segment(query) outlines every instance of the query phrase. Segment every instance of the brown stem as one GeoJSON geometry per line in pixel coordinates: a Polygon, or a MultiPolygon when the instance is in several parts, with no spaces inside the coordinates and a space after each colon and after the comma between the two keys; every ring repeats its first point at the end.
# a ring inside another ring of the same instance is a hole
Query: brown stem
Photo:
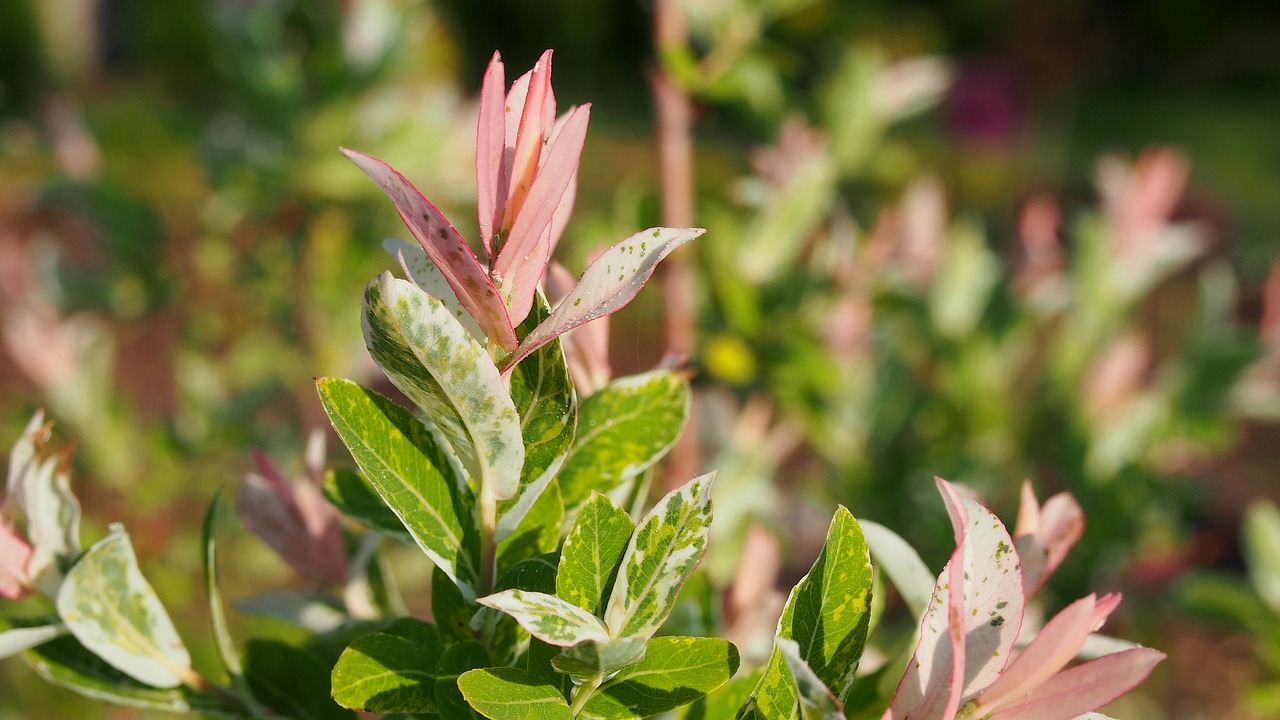
{"type": "MultiPolygon", "coordinates": [[[[660,59],[657,67],[651,74],[651,86],[656,110],[659,187],[663,225],[670,227],[691,227],[694,223],[694,197],[692,135],[693,111],[692,100],[669,75],[660,59]]],[[[664,330],[667,353],[683,358],[692,357],[695,344],[695,276],[688,247],[675,252],[664,264],[664,330]]],[[[679,0],[656,0],[653,27],[655,48],[660,58],[666,51],[684,46],[687,40],[687,31],[679,0]]],[[[666,483],[669,488],[674,488],[699,471],[701,464],[695,417],[696,409],[691,411],[689,427],[668,457],[666,483]]]]}

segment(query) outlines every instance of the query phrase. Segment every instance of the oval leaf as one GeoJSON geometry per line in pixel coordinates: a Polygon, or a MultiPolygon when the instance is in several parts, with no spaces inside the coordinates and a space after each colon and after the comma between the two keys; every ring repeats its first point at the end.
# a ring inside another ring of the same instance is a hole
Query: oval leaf
{"type": "Polygon", "coordinates": [[[595,491],[607,494],[642,473],[663,457],[683,432],[689,413],[690,393],[687,381],[672,371],[653,371],[616,380],[584,400],[579,412],[577,435],[558,475],[566,507],[571,513],[595,491]]]}
{"type": "Polygon", "coordinates": [[[729,642],[716,638],[662,637],[648,640],[644,661],[623,670],[601,686],[579,714],[581,719],[618,720],[651,717],[688,704],[725,684],[736,672],[740,661],[737,649],[729,642]]]}
{"type": "Polygon", "coordinates": [[[610,639],[609,633],[600,619],[561,599],[544,593],[508,590],[477,600],[481,604],[503,612],[515,618],[530,634],[550,644],[566,648],[588,640],[603,641],[610,639]]]}
{"type": "Polygon", "coordinates": [[[355,710],[370,712],[398,712],[419,713],[436,712],[436,666],[445,649],[435,626],[410,618],[403,618],[382,631],[358,638],[343,651],[332,672],[332,697],[339,705],[355,710]]]}
{"type": "Polygon", "coordinates": [[[515,668],[474,669],[461,675],[458,680],[458,685],[468,703],[486,717],[495,720],[573,720],[573,715],[567,703],[556,687],[540,677],[527,671],[515,668]]]}
{"type": "Polygon", "coordinates": [[[373,487],[427,556],[451,577],[468,599],[474,598],[478,575],[480,549],[477,524],[471,498],[464,494],[457,483],[443,474],[449,467],[447,459],[427,429],[408,411],[386,398],[351,381],[332,378],[317,380],[319,395],[332,424],[373,487]]]}
{"type": "Polygon", "coordinates": [[[120,526],[113,526],[109,535],[91,547],[67,574],[56,598],[58,613],[72,634],[86,647],[117,669],[145,684],[160,688],[174,688],[193,678],[189,655],[161,602],[140,572],[129,537],[120,526]]]}
{"type": "Polygon", "coordinates": [[[433,425],[446,437],[470,473],[500,501],[515,495],[525,458],[518,416],[509,394],[487,352],[465,330],[442,303],[408,282],[383,273],[366,287],[362,322],[367,348],[391,381],[430,418],[433,425]]]}
{"type": "Polygon", "coordinates": [[[635,527],[626,511],[612,503],[608,498],[597,493],[592,495],[579,513],[565,540],[556,577],[556,594],[561,598],[593,614],[599,615],[613,588],[622,559],[635,527]]]}

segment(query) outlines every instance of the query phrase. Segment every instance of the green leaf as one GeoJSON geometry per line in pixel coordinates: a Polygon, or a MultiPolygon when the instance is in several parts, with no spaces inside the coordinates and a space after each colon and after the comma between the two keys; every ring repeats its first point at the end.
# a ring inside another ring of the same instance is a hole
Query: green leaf
{"type": "Polygon", "coordinates": [[[436,670],[436,702],[441,717],[451,720],[472,720],[480,717],[467,702],[458,686],[458,677],[469,670],[487,667],[490,663],[490,657],[482,644],[473,640],[454,644],[448,648],[438,662],[436,670]]]}
{"type": "Polygon", "coordinates": [[[568,647],[587,640],[603,641],[609,639],[609,633],[599,618],[557,597],[543,593],[517,590],[508,590],[477,600],[480,604],[499,610],[513,617],[530,633],[547,643],[563,647],[568,647]]]}
{"type": "Polygon", "coordinates": [[[556,672],[564,673],[583,680],[599,676],[606,676],[628,666],[636,664],[644,659],[647,647],[645,638],[622,638],[602,641],[588,640],[565,649],[550,661],[556,672]]]}
{"type": "Polygon", "coordinates": [[[639,522],[624,554],[619,572],[604,615],[605,622],[613,637],[649,637],[662,625],[674,606],[681,587],[705,554],[711,515],[710,491],[714,475],[709,474],[697,478],[668,494],[639,522]]]}
{"type": "Polygon", "coordinates": [[[386,398],[351,381],[323,377],[317,383],[320,397],[334,427],[371,484],[428,557],[452,579],[466,597],[473,598],[478,581],[480,546],[477,520],[471,498],[461,490],[458,483],[444,474],[450,467],[447,457],[428,431],[410,412],[386,398]]]}
{"type": "Polygon", "coordinates": [[[408,281],[399,280],[387,272],[372,280],[366,289],[362,320],[367,348],[389,378],[406,396],[422,409],[455,450],[471,475],[492,492],[495,500],[505,500],[516,494],[525,457],[518,414],[491,358],[442,303],[408,281]]]}
{"type": "Polygon", "coordinates": [[[594,492],[589,500],[583,505],[565,540],[556,579],[556,594],[561,598],[593,614],[599,615],[614,585],[623,556],[635,528],[627,512],[604,496],[594,492]]]}
{"type": "Polygon", "coordinates": [[[573,715],[567,703],[555,686],[530,672],[516,668],[473,669],[461,675],[457,683],[469,704],[486,717],[495,720],[573,720],[573,715]]]}
{"type": "Polygon", "coordinates": [[[402,618],[381,632],[363,636],[352,642],[342,654],[332,672],[332,697],[340,705],[355,710],[370,712],[436,712],[436,666],[444,651],[444,646],[434,625],[410,618],[402,618]]]}
{"type": "Polygon", "coordinates": [[[432,570],[431,603],[432,612],[438,631],[446,644],[473,639],[474,635],[470,627],[471,619],[480,608],[472,601],[467,600],[444,572],[437,567],[432,570]]]}
{"type": "MultiPolygon", "coordinates": [[[[556,339],[543,346],[519,363],[511,372],[510,394],[518,414],[525,450],[525,457],[521,480],[521,490],[536,482],[545,475],[554,475],[574,439],[577,415],[577,401],[560,340],[556,339]]],[[[550,311],[542,294],[538,292],[529,315],[517,330],[517,335],[523,338],[549,315],[550,311]]]]}
{"type": "Polygon", "coordinates": [[[189,654],[159,599],[140,572],[128,535],[116,524],[108,536],[91,547],[66,575],[56,598],[58,614],[71,632],[83,645],[126,674],[146,684],[161,688],[174,688],[193,678],[189,654]]]}
{"type": "Polygon", "coordinates": [[[336,704],[330,697],[330,669],[311,653],[278,641],[254,639],[247,642],[245,648],[245,675],[255,697],[273,711],[293,720],[353,720],[354,714],[336,704]]]}
{"type": "Polygon", "coordinates": [[[315,633],[324,633],[335,629],[349,619],[345,611],[336,606],[333,599],[318,595],[289,591],[276,591],[262,594],[236,602],[234,607],[242,613],[263,617],[269,617],[293,624],[315,633]]]}
{"type": "Polygon", "coordinates": [[[690,706],[683,720],[717,720],[721,718],[734,718],[738,711],[749,698],[764,669],[760,668],[752,672],[737,676],[726,684],[696,701],[690,706]]]}
{"type": "Polygon", "coordinates": [[[559,547],[564,509],[558,483],[546,483],[544,489],[516,528],[497,545],[497,570],[499,577],[523,560],[555,551],[559,547]]]}
{"type": "Polygon", "coordinates": [[[623,670],[601,686],[586,704],[578,717],[584,719],[625,719],[650,717],[688,704],[726,683],[736,673],[740,660],[736,648],[725,640],[713,638],[666,637],[649,639],[644,661],[623,670]]]}
{"type": "MultiPolygon", "coordinates": [[[[778,636],[796,641],[801,658],[841,703],[845,700],[853,684],[854,674],[864,646],[869,625],[872,573],[867,545],[857,522],[842,505],[835,513],[822,551],[809,572],[792,590],[778,625],[778,636]]],[[[788,716],[797,710],[797,699],[785,658],[776,646],[753,695],[746,718],[788,716]]]]}
{"type": "Polygon", "coordinates": [[[24,653],[24,659],[40,676],[51,683],[95,700],[134,708],[179,713],[198,713],[208,717],[231,718],[244,718],[244,712],[225,698],[184,687],[158,689],[145,685],[115,669],[82,645],[73,637],[63,637],[38,646],[24,653]]]}
{"type": "Polygon", "coordinates": [[[776,647],[783,657],[789,670],[800,706],[801,716],[804,720],[845,720],[843,709],[832,693],[801,657],[798,644],[785,638],[775,638],[776,647]]]}
{"type": "Polygon", "coordinates": [[[222,497],[221,487],[215,494],[207,510],[202,527],[203,563],[207,598],[209,606],[211,624],[216,648],[224,667],[234,686],[244,695],[252,697],[251,692],[245,680],[239,655],[228,628],[219,581],[216,550],[216,533],[222,497]]]}
{"type": "Polygon", "coordinates": [[[578,414],[578,431],[571,449],[558,475],[566,508],[572,513],[587,499],[593,490],[606,494],[633,479],[664,456],[683,431],[689,413],[690,395],[687,381],[670,371],[654,371],[616,380],[584,400],[578,414]]]}
{"type": "Polygon", "coordinates": [[[349,468],[340,468],[329,471],[326,475],[323,487],[324,497],[345,515],[384,535],[396,538],[410,544],[415,544],[413,537],[406,529],[400,519],[381,498],[375,489],[361,473],[349,468]]]}

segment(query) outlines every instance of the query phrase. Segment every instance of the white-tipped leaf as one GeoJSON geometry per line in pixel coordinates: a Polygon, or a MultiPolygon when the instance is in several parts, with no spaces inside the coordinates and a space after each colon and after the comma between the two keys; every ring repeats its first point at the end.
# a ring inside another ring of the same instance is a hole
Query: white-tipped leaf
{"type": "Polygon", "coordinates": [[[570,647],[586,641],[606,642],[610,637],[609,632],[599,618],[564,600],[544,593],[508,590],[479,599],[478,603],[508,614],[531,634],[549,644],[564,647],[570,647]]]}

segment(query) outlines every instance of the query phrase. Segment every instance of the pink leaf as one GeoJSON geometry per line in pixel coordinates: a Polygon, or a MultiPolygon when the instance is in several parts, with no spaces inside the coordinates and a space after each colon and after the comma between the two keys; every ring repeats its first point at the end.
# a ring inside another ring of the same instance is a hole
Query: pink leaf
{"type": "Polygon", "coordinates": [[[1046,624],[1027,647],[996,680],[981,693],[978,706],[986,713],[1029,693],[1064,667],[1074,659],[1088,636],[1098,628],[1118,603],[1119,597],[1112,594],[1100,601],[1092,593],[1065,608],[1046,624]]]}
{"type": "Polygon", "coordinates": [[[485,270],[464,240],[443,215],[401,174],[382,161],[359,152],[343,149],[343,153],[376,182],[392,201],[405,224],[453,289],[458,300],[483,328],[487,337],[509,350],[514,350],[517,345],[515,333],[503,302],[485,270]]]}
{"type": "Polygon", "coordinates": [[[1137,648],[1108,655],[1060,672],[1010,705],[996,711],[989,716],[989,720],[1068,720],[1101,707],[1121,696],[1142,682],[1165,656],[1162,652],[1146,648],[1137,648]]]}
{"type": "Polygon", "coordinates": [[[29,594],[32,579],[27,572],[27,566],[32,554],[32,549],[25,539],[18,535],[15,530],[0,521],[0,598],[17,599],[29,594]]]}
{"type": "MultiPolygon", "coordinates": [[[[561,336],[568,369],[579,397],[589,396],[609,382],[612,377],[612,370],[609,359],[609,317],[605,316],[580,326],[561,336]]],[[[548,268],[546,283],[548,295],[553,303],[559,303],[573,287],[574,279],[567,269],[553,261],[548,268]]],[[[603,249],[591,258],[594,259],[599,256],[603,249]]]]}
{"type": "Polygon", "coordinates": [[[552,51],[547,49],[539,59],[530,73],[513,150],[508,192],[508,207],[503,229],[510,230],[513,219],[518,218],[526,198],[530,193],[541,162],[541,157],[547,133],[547,102],[550,95],[550,83],[552,51]]]}
{"type": "Polygon", "coordinates": [[[476,164],[477,196],[479,223],[483,244],[490,256],[494,257],[493,235],[501,226],[507,199],[507,190],[502,171],[505,149],[505,128],[504,67],[499,54],[495,52],[482,80],[477,127],[476,164]]]}
{"type": "Polygon", "coordinates": [[[651,228],[634,235],[611,248],[588,267],[574,287],[544,322],[530,332],[505,365],[504,372],[545,343],[574,328],[617,311],[631,301],[648,280],[659,262],[671,252],[705,232],[699,228],[651,228]]]}
{"type": "MultiPolygon", "coordinates": [[[[527,197],[518,211],[508,237],[503,243],[494,265],[495,276],[503,278],[500,284],[512,321],[518,324],[526,317],[532,305],[533,297],[550,257],[550,244],[546,233],[575,175],[585,139],[590,109],[590,105],[583,105],[572,111],[552,144],[548,148],[546,161],[537,172],[527,197]]],[[[514,200],[510,207],[516,208],[514,200]]]]}
{"type": "Polygon", "coordinates": [[[1022,489],[1022,496],[1015,533],[1015,544],[1023,563],[1022,572],[1026,597],[1032,596],[1063,561],[1070,550],[1083,534],[1085,522],[1082,509],[1069,493],[1060,493],[1050,498],[1041,509],[1029,483],[1025,482],[1022,489]]]}
{"type": "Polygon", "coordinates": [[[937,483],[945,501],[959,544],[936,584],[931,602],[922,620],[919,643],[895,694],[894,701],[884,716],[885,720],[952,717],[961,703],[967,701],[993,681],[1008,661],[1023,618],[1023,597],[1017,557],[1008,534],[1001,522],[979,503],[961,496],[955,487],[938,478],[937,483]]]}

